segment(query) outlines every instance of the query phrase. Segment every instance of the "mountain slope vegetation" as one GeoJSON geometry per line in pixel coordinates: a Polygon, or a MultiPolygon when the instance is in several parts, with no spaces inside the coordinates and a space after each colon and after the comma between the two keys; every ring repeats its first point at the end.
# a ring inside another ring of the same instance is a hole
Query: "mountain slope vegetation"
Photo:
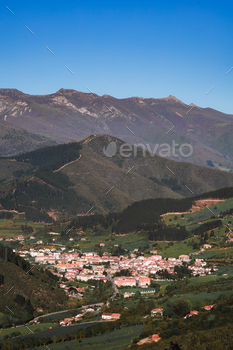
{"type": "Polygon", "coordinates": [[[10,248],[0,244],[0,272],[1,278],[0,295],[1,301],[0,310],[5,316],[2,320],[3,323],[7,322],[7,317],[11,317],[17,323],[21,324],[30,319],[37,314],[37,309],[49,311],[61,307],[67,299],[66,295],[61,289],[57,287],[57,281],[56,277],[46,270],[40,269],[33,267],[26,261],[15,253],[10,248]]]}
{"type": "Polygon", "coordinates": [[[10,123],[7,123],[1,120],[0,121],[0,139],[1,145],[0,152],[0,156],[9,156],[30,151],[48,146],[56,145],[56,141],[52,140],[48,137],[40,135],[35,132],[34,133],[23,129],[10,123]]]}
{"type": "Polygon", "coordinates": [[[52,223],[53,219],[51,213],[56,213],[57,217],[89,213],[99,213],[116,212],[125,208],[136,201],[155,198],[171,198],[176,199],[188,197],[219,189],[226,186],[232,186],[233,174],[195,165],[190,163],[176,162],[157,155],[152,155],[147,151],[144,155],[142,150],[138,148],[136,156],[122,157],[118,152],[112,157],[105,156],[103,150],[111,142],[115,143],[118,149],[124,142],[120,140],[106,135],[99,136],[93,135],[78,143],[72,143],[48,147],[13,157],[0,159],[0,164],[3,170],[0,176],[0,202],[2,209],[23,212],[28,220],[52,223]]]}

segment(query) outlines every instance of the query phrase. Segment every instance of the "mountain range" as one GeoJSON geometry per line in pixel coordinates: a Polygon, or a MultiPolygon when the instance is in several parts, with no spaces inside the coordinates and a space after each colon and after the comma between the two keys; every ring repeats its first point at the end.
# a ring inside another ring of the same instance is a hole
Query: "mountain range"
{"type": "Polygon", "coordinates": [[[232,135],[233,131],[233,115],[225,114],[210,108],[201,108],[193,104],[187,105],[173,96],[158,99],[137,97],[118,99],[108,95],[99,96],[94,93],[85,93],[67,89],[61,89],[55,93],[47,95],[29,95],[14,89],[0,89],[0,100],[1,146],[0,156],[13,155],[46,146],[80,140],[85,137],[92,134],[109,134],[131,144],[139,143],[148,144],[153,150],[156,145],[158,154],[160,145],[166,143],[171,145],[173,140],[179,145],[186,143],[193,147],[193,153],[187,158],[181,156],[175,157],[171,155],[171,159],[188,162],[204,166],[209,166],[223,170],[231,171],[233,167],[232,153],[233,147],[232,135]]]}

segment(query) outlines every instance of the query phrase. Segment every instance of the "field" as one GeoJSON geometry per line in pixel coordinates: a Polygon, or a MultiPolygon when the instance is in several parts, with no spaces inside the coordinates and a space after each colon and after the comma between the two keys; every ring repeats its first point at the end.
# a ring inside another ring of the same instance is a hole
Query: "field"
{"type": "MultiPolygon", "coordinates": [[[[132,339],[140,334],[145,326],[141,325],[136,325],[138,326],[133,326],[125,327],[121,329],[98,336],[91,338],[82,339],[80,343],[76,340],[64,343],[49,344],[48,347],[52,350],[62,350],[64,349],[75,350],[78,348],[82,347],[82,350],[90,349],[99,350],[104,350],[102,349],[111,350],[118,350],[125,346],[129,345],[132,339]]],[[[47,347],[43,346],[39,348],[42,350],[47,350],[47,347]]]]}
{"type": "MultiPolygon", "coordinates": [[[[180,255],[185,254],[187,255],[193,252],[194,252],[194,250],[192,246],[188,246],[186,243],[182,242],[175,242],[174,244],[166,248],[166,245],[167,247],[168,243],[161,243],[159,244],[163,246],[162,253],[163,257],[171,257],[178,258],[179,256],[180,255]]],[[[187,240],[186,240],[187,242],[189,241],[187,240]]]]}
{"type": "Polygon", "coordinates": [[[9,335],[14,332],[19,331],[20,331],[22,335],[31,334],[30,330],[33,332],[38,332],[38,330],[42,330],[41,331],[48,329],[49,327],[53,327],[53,328],[57,327],[57,325],[53,323],[48,322],[46,323],[42,323],[38,325],[29,325],[30,331],[26,326],[14,327],[1,330],[0,331],[0,340],[2,340],[5,335],[9,335]]]}
{"type": "MultiPolygon", "coordinates": [[[[114,245],[118,245],[131,252],[135,249],[142,248],[147,257],[148,252],[153,249],[154,242],[150,242],[143,233],[131,232],[126,235],[116,235],[111,233],[111,226],[106,229],[98,227],[96,233],[92,229],[88,229],[80,234],[74,234],[71,236],[74,242],[62,242],[66,245],[68,244],[77,247],[83,251],[107,252],[112,253],[114,245]],[[104,243],[105,247],[99,247],[99,243],[104,243]],[[87,241],[81,241],[81,238],[85,238],[87,241]]],[[[23,234],[26,239],[40,231],[46,225],[26,221],[23,214],[15,214],[13,219],[0,219],[0,237],[4,238],[9,237],[15,237],[23,234]],[[33,233],[23,233],[21,229],[21,225],[27,225],[33,228],[33,233]]],[[[196,212],[184,214],[184,218],[181,218],[181,215],[170,214],[162,217],[166,224],[173,226],[179,225],[186,226],[187,230],[191,230],[198,226],[200,221],[204,222],[209,219],[212,213],[206,208],[196,212]]],[[[182,254],[191,254],[198,251],[193,249],[193,243],[199,243],[200,238],[194,236],[183,241],[168,245],[168,242],[159,242],[160,249],[157,249],[159,254],[161,254],[165,257],[177,257],[182,254]]],[[[222,228],[214,230],[214,237],[209,238],[208,243],[218,245],[224,236],[225,234],[225,227],[224,226],[228,224],[229,219],[222,219],[224,225],[222,228]]],[[[216,215],[222,211],[233,207],[233,198],[216,204],[217,209],[214,209],[215,205],[209,207],[216,215]]],[[[44,247],[47,247],[55,238],[54,244],[61,243],[61,236],[51,236],[47,234],[43,237],[44,247]]],[[[28,246],[22,247],[22,249],[26,249],[29,247],[26,243],[30,242],[31,248],[40,237],[40,235],[37,235],[36,240],[31,240],[24,243],[28,246]]],[[[214,253],[204,253],[203,256],[207,256],[214,253]]],[[[62,225],[57,232],[58,232],[62,229],[62,225]]]]}
{"type": "Polygon", "coordinates": [[[219,291],[215,292],[202,292],[198,294],[192,293],[183,294],[171,297],[169,299],[170,302],[173,302],[179,299],[186,300],[190,301],[191,305],[195,305],[198,303],[200,303],[204,305],[212,304],[214,301],[214,300],[218,299],[221,294],[221,296],[223,295],[227,297],[229,297],[232,295],[232,291],[222,292],[223,291],[219,291]]]}
{"type": "Polygon", "coordinates": [[[135,232],[132,232],[126,235],[118,236],[111,233],[111,228],[106,230],[99,228],[97,234],[93,234],[92,230],[87,230],[81,237],[89,240],[88,242],[78,241],[80,248],[86,251],[93,251],[93,247],[96,243],[98,245],[103,242],[106,245],[102,249],[98,248],[98,250],[106,251],[107,252],[111,252],[112,246],[116,244],[121,245],[125,249],[132,251],[136,248],[143,247],[148,244],[151,249],[153,248],[151,243],[148,242],[142,235],[135,232]]]}
{"type": "Polygon", "coordinates": [[[233,208],[233,198],[232,198],[221,202],[220,202],[215,205],[209,206],[209,209],[207,208],[202,209],[199,211],[184,214],[184,218],[181,218],[181,215],[177,215],[177,220],[174,220],[175,215],[173,214],[165,215],[163,218],[168,225],[171,222],[173,223],[171,224],[175,224],[179,223],[181,226],[186,225],[191,225],[196,224],[199,222],[207,220],[213,215],[217,216],[219,215],[221,211],[225,211],[231,208],[233,208]],[[169,222],[169,219],[173,220],[169,222]]]}
{"type": "MultiPolygon", "coordinates": [[[[68,326],[61,326],[51,329],[51,330],[49,329],[36,333],[33,335],[31,334],[30,336],[37,338],[50,337],[52,338],[54,336],[61,336],[59,335],[70,333],[75,330],[76,331],[78,331],[80,329],[84,329],[88,327],[92,326],[99,323],[99,322],[91,322],[89,323],[85,323],[68,326]]],[[[105,322],[100,322],[102,323],[104,323],[105,322]]],[[[36,325],[39,326],[41,325],[36,325]]]]}
{"type": "Polygon", "coordinates": [[[199,258],[207,259],[212,257],[216,255],[223,257],[227,257],[228,255],[232,255],[233,253],[233,248],[223,248],[217,249],[217,248],[215,249],[207,250],[203,252],[202,252],[198,255],[198,259],[199,258]]]}
{"type": "Polygon", "coordinates": [[[189,285],[192,285],[200,283],[214,281],[220,277],[217,275],[205,275],[207,276],[195,277],[191,278],[189,281],[189,285]]]}
{"type": "MultiPolygon", "coordinates": [[[[100,243],[105,243],[105,245],[102,249],[98,248],[98,250],[110,252],[115,244],[121,245],[125,249],[133,252],[134,249],[147,246],[147,251],[154,249],[153,246],[153,242],[149,242],[145,236],[141,233],[131,232],[126,235],[119,236],[112,234],[109,228],[106,230],[99,228],[98,233],[94,234],[90,229],[83,233],[81,237],[86,237],[87,242],[80,241],[78,242],[81,249],[93,251],[93,245],[97,245],[100,243]]],[[[221,212],[233,207],[233,199],[229,199],[214,205],[210,206],[210,211],[207,207],[196,212],[184,214],[183,218],[179,215],[171,214],[163,216],[163,219],[167,225],[175,226],[178,224],[181,226],[186,226],[187,230],[190,231],[199,226],[199,222],[203,223],[210,219],[213,214],[217,217],[221,212]]],[[[168,246],[168,242],[159,242],[160,247],[159,252],[164,257],[177,257],[182,254],[191,254],[197,251],[193,250],[192,244],[188,245],[191,239],[193,243],[199,243],[200,239],[199,237],[193,237],[181,242],[176,242],[172,245],[168,246]]],[[[208,244],[218,244],[225,235],[225,227],[228,223],[230,219],[222,219],[223,227],[219,229],[214,229],[214,237],[209,237],[208,244]]]]}
{"type": "Polygon", "coordinates": [[[0,237],[2,238],[6,238],[15,237],[19,235],[23,235],[25,237],[29,237],[34,234],[45,226],[44,224],[35,223],[28,221],[24,219],[24,214],[14,214],[14,217],[11,219],[0,219],[0,237]],[[23,233],[21,229],[21,225],[25,225],[30,226],[34,229],[32,233],[26,233],[28,234],[23,233]]]}

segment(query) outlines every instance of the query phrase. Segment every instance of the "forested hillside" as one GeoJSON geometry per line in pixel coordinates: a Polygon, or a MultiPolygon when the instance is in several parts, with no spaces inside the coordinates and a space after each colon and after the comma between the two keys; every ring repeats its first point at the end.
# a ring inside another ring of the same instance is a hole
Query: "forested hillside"
{"type": "Polygon", "coordinates": [[[35,222],[52,223],[54,219],[74,216],[78,214],[92,213],[107,214],[121,211],[126,208],[119,219],[114,225],[115,232],[132,230],[136,229],[138,225],[143,223],[142,217],[148,223],[156,221],[160,215],[168,211],[186,211],[192,206],[189,200],[178,201],[175,199],[190,198],[195,194],[197,199],[206,196],[217,196],[223,198],[229,198],[233,191],[229,188],[212,191],[224,185],[228,186],[232,184],[233,175],[183,162],[179,163],[156,155],[152,156],[147,152],[145,158],[139,149],[136,157],[126,158],[122,157],[118,154],[111,158],[104,156],[103,149],[110,142],[115,142],[118,148],[122,145],[123,141],[106,135],[99,136],[93,135],[79,143],[75,142],[41,149],[12,157],[0,159],[0,165],[2,169],[0,176],[0,204],[4,210],[14,210],[25,213],[26,218],[35,222]],[[175,172],[173,177],[168,168],[175,172]],[[188,180],[189,191],[186,185],[187,176],[188,180]],[[128,207],[135,202],[135,207],[128,207]],[[200,194],[211,190],[208,194],[200,194]],[[141,205],[136,203],[144,200],[141,205]]]}
{"type": "Polygon", "coordinates": [[[0,297],[1,301],[0,306],[0,312],[4,313],[5,317],[0,320],[5,327],[8,321],[9,323],[8,316],[11,317],[11,323],[20,324],[32,318],[39,313],[37,309],[45,311],[59,309],[67,299],[67,297],[63,291],[57,285],[58,278],[48,271],[31,266],[28,262],[13,252],[11,249],[0,244],[0,278],[1,282],[0,293],[0,297]]]}
{"type": "Polygon", "coordinates": [[[82,147],[79,143],[72,143],[68,144],[48,147],[9,158],[9,159],[18,162],[15,164],[27,164],[31,167],[26,170],[21,169],[13,172],[14,181],[8,183],[7,187],[1,191],[0,203],[5,210],[14,210],[25,213],[25,218],[30,221],[39,222],[51,223],[55,220],[47,214],[51,209],[56,211],[61,214],[65,214],[74,215],[78,212],[86,212],[92,203],[81,196],[77,195],[73,189],[74,185],[66,174],[59,172],[55,172],[62,166],[79,158],[82,147]]]}
{"type": "Polygon", "coordinates": [[[76,142],[71,142],[73,143],[64,144],[51,147],[46,147],[30,152],[25,153],[12,157],[12,159],[16,159],[19,162],[23,162],[30,163],[34,167],[42,168],[44,170],[49,170],[53,171],[58,169],[65,164],[77,159],[80,155],[80,151],[82,148],[81,144],[76,142]]]}

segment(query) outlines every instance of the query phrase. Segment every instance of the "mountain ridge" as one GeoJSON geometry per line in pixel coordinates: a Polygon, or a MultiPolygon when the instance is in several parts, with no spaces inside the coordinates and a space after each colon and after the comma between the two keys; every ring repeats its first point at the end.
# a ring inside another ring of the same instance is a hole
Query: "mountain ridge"
{"type": "Polygon", "coordinates": [[[25,216],[28,220],[49,222],[53,221],[51,213],[57,217],[72,216],[88,213],[90,209],[97,213],[107,213],[121,210],[136,201],[153,198],[183,198],[219,189],[223,187],[231,187],[233,182],[233,174],[184,162],[178,162],[155,154],[152,156],[148,151],[144,153],[139,147],[136,156],[122,157],[118,150],[112,158],[105,155],[104,150],[111,142],[116,144],[117,150],[125,143],[121,140],[108,135],[91,135],[79,143],[76,142],[44,148],[28,153],[13,157],[0,159],[0,166],[4,170],[0,175],[0,203],[3,209],[25,212],[25,216]]]}
{"type": "MultiPolygon", "coordinates": [[[[164,98],[153,98],[133,97],[118,99],[109,95],[98,96],[97,94],[61,88],[55,93],[44,95],[29,95],[15,89],[0,89],[0,120],[7,125],[23,129],[30,133],[38,134],[56,143],[63,143],[79,140],[91,134],[107,134],[121,139],[131,144],[140,142],[149,144],[154,147],[157,143],[161,144],[165,142],[170,144],[173,139],[180,144],[189,143],[195,150],[188,160],[180,157],[176,160],[183,161],[188,161],[198,165],[207,166],[211,162],[215,168],[229,171],[233,169],[233,137],[233,115],[223,113],[210,108],[202,108],[193,104],[187,105],[172,95],[164,98]]],[[[7,155],[3,151],[1,155],[7,155]]]]}

